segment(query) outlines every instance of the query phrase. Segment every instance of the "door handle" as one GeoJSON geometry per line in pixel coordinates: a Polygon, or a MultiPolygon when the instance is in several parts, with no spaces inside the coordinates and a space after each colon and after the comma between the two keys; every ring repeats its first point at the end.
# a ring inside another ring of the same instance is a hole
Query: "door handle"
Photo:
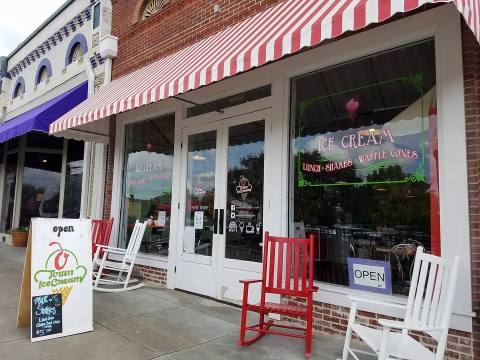
{"type": "Polygon", "coordinates": [[[220,209],[219,224],[219,232],[218,232],[221,236],[224,232],[224,209],[220,209]]]}
{"type": "Polygon", "coordinates": [[[217,234],[218,230],[218,209],[215,209],[214,211],[213,224],[214,228],[213,233],[216,234],[217,234]]]}

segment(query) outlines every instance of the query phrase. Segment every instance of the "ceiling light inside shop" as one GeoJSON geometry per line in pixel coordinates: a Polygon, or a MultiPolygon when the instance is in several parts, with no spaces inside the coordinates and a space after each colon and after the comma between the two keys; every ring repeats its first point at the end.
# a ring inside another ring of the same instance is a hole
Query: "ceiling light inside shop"
{"type": "Polygon", "coordinates": [[[198,155],[193,155],[193,160],[206,160],[206,157],[198,155]]]}

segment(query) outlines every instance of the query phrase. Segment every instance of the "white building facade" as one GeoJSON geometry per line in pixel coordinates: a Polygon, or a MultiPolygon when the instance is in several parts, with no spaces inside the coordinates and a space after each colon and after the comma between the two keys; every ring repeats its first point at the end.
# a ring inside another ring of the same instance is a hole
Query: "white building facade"
{"type": "Polygon", "coordinates": [[[105,146],[102,138],[93,134],[82,134],[81,140],[72,132],[61,137],[48,136],[48,125],[60,115],[68,111],[110,81],[111,59],[101,55],[100,46],[103,39],[112,40],[109,36],[111,27],[111,2],[103,0],[72,0],[66,2],[8,56],[0,58],[0,83],[1,87],[0,108],[0,142],[0,195],[2,206],[0,216],[0,234],[4,242],[9,242],[9,233],[11,229],[29,227],[30,217],[64,217],[75,218],[89,216],[94,218],[102,216],[105,158],[105,146]]]}

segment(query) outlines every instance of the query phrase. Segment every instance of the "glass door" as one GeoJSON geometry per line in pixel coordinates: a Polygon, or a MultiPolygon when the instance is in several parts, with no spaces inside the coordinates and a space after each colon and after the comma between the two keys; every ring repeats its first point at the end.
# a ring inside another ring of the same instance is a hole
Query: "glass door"
{"type": "Polygon", "coordinates": [[[184,131],[182,142],[182,200],[180,210],[181,217],[180,221],[181,227],[180,236],[182,240],[178,250],[179,254],[176,269],[176,287],[208,296],[216,297],[217,276],[216,272],[218,259],[215,255],[218,251],[219,239],[222,235],[218,233],[219,205],[219,190],[220,186],[219,179],[219,137],[221,122],[212,125],[190,128],[184,131]]]}
{"type": "Polygon", "coordinates": [[[259,115],[249,114],[218,122],[184,130],[182,146],[183,150],[182,167],[183,173],[181,181],[183,193],[180,198],[184,200],[180,205],[181,243],[179,247],[176,265],[176,287],[186,290],[229,301],[238,301],[241,296],[240,279],[258,277],[261,271],[264,220],[264,182],[265,120],[259,115]]]}

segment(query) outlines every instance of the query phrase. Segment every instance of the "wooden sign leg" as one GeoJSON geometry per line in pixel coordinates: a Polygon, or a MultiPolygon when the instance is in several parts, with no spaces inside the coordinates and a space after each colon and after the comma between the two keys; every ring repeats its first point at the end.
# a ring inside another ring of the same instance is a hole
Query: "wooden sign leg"
{"type": "Polygon", "coordinates": [[[21,289],[19,301],[18,311],[17,318],[17,328],[30,326],[31,297],[31,245],[32,241],[31,240],[32,236],[31,225],[30,228],[27,246],[25,257],[21,289]]]}

